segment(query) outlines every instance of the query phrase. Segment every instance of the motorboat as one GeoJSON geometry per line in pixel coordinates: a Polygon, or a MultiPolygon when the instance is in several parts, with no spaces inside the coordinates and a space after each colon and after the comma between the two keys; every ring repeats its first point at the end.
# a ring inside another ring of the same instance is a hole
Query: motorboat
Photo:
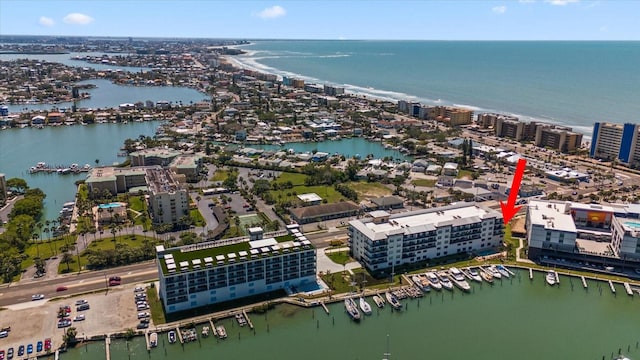
{"type": "Polygon", "coordinates": [[[556,276],[555,272],[550,270],[551,271],[548,271],[546,276],[545,279],[548,285],[552,286],[556,284],[556,276]]]}
{"type": "Polygon", "coordinates": [[[168,337],[169,343],[175,343],[177,339],[176,334],[177,333],[173,330],[171,330],[170,332],[169,330],[168,337]]]}
{"type": "Polygon", "coordinates": [[[472,268],[467,268],[466,271],[470,278],[474,281],[478,282],[482,282],[483,279],[477,270],[472,268]]]}
{"type": "Polygon", "coordinates": [[[425,293],[430,291],[429,282],[429,281],[425,279],[420,275],[413,275],[411,279],[422,292],[425,293]]]}
{"type": "Polygon", "coordinates": [[[479,274],[482,278],[482,279],[490,284],[493,284],[494,279],[493,275],[489,272],[481,268],[479,274]]]}
{"type": "Polygon", "coordinates": [[[370,305],[363,296],[359,298],[359,305],[360,309],[364,314],[369,315],[372,313],[372,310],[370,305]]]}
{"type": "Polygon", "coordinates": [[[388,290],[385,294],[386,299],[389,304],[395,309],[397,310],[401,310],[402,308],[400,301],[396,298],[397,297],[390,292],[388,290]]]}
{"type": "Polygon", "coordinates": [[[373,299],[375,303],[378,308],[383,308],[385,304],[385,302],[382,296],[376,294],[376,295],[373,296],[373,299]]]}
{"type": "Polygon", "coordinates": [[[426,277],[430,287],[438,291],[442,290],[442,285],[439,280],[437,276],[434,272],[430,271],[425,274],[426,277]]]}
{"type": "Polygon", "coordinates": [[[350,298],[346,298],[344,301],[345,309],[349,316],[355,321],[359,321],[360,319],[360,313],[354,301],[350,298]]]}
{"type": "Polygon", "coordinates": [[[462,290],[466,292],[470,291],[471,288],[469,284],[465,279],[465,277],[463,273],[458,269],[454,267],[453,267],[449,269],[449,272],[451,279],[455,286],[462,290]]]}
{"type": "Polygon", "coordinates": [[[158,343],[158,337],[156,332],[152,332],[154,333],[151,333],[149,339],[149,343],[151,347],[156,347],[158,343]]]}
{"type": "Polygon", "coordinates": [[[225,329],[223,325],[220,325],[216,327],[217,336],[221,339],[226,339],[227,337],[226,329],[225,329]]]}
{"type": "Polygon", "coordinates": [[[447,290],[453,290],[453,284],[445,271],[440,271],[436,273],[436,274],[439,280],[443,287],[447,290]]]}
{"type": "Polygon", "coordinates": [[[494,265],[491,265],[487,267],[486,270],[489,271],[492,276],[497,279],[501,279],[502,277],[501,273],[498,270],[494,265]]]}
{"type": "Polygon", "coordinates": [[[209,336],[209,332],[210,330],[209,326],[203,326],[202,330],[201,332],[203,337],[207,337],[209,336]]]}
{"type": "Polygon", "coordinates": [[[497,265],[496,268],[500,274],[506,278],[510,278],[510,274],[508,270],[508,269],[501,265],[497,265]]]}

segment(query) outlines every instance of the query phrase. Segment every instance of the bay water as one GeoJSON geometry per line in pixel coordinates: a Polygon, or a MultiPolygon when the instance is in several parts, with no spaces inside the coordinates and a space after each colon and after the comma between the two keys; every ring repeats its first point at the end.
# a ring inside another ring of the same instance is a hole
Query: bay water
{"type": "MultiPolygon", "coordinates": [[[[379,310],[374,306],[373,314],[356,323],[350,320],[341,303],[329,305],[330,316],[319,307],[307,309],[282,304],[265,315],[250,314],[256,333],[230,319],[222,320],[229,337],[222,341],[211,337],[183,345],[168,343],[166,333],[159,335],[159,346],[147,353],[144,338],[139,337],[127,342],[118,340],[111,343],[111,359],[176,359],[180,358],[269,359],[293,360],[302,358],[311,360],[340,359],[383,359],[388,336],[391,359],[469,359],[480,360],[513,359],[526,360],[609,359],[620,351],[632,359],[640,358],[638,343],[640,339],[640,297],[628,297],[621,286],[617,286],[617,295],[612,295],[607,283],[589,280],[587,290],[583,289],[579,279],[561,276],[561,286],[551,287],[545,284],[544,273],[537,272],[531,282],[526,271],[517,271],[517,277],[494,284],[472,284],[474,290],[468,294],[458,292],[433,292],[418,300],[402,300],[406,308],[402,312],[392,311],[389,306],[379,310]]],[[[60,357],[64,359],[105,359],[104,342],[97,342],[72,350],[60,357]]]]}

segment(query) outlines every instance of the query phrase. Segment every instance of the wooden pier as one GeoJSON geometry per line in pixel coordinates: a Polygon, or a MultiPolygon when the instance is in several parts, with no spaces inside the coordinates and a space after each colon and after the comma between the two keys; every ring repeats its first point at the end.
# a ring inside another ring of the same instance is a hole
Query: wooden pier
{"type": "Polygon", "coordinates": [[[59,349],[56,349],[55,353],[54,354],[54,360],[59,360],[59,349]]]}
{"type": "Polygon", "coordinates": [[[328,308],[323,301],[321,301],[319,302],[322,307],[327,314],[330,314],[330,312],[328,308]]]}
{"type": "Polygon", "coordinates": [[[633,296],[633,291],[629,283],[625,282],[623,284],[627,294],[630,296],[633,296]]]}
{"type": "Polygon", "coordinates": [[[254,327],[251,320],[250,319],[246,311],[246,310],[243,309],[242,312],[242,314],[245,318],[251,330],[252,329],[253,331],[254,327]]]}
{"type": "Polygon", "coordinates": [[[554,271],[556,283],[557,284],[559,285],[560,284],[560,280],[559,275],[557,271],[554,271]]]}
{"type": "Polygon", "coordinates": [[[612,280],[608,280],[609,285],[612,292],[613,293],[614,293],[615,295],[616,291],[614,284],[612,280]]]}
{"type": "Polygon", "coordinates": [[[150,351],[151,349],[150,341],[149,336],[149,335],[148,331],[145,331],[144,336],[145,338],[147,351],[150,351]]]}
{"type": "Polygon", "coordinates": [[[581,276],[581,280],[584,288],[586,289],[587,288],[587,284],[586,280],[584,276],[581,276]]]}
{"type": "Polygon", "coordinates": [[[516,273],[515,273],[505,266],[503,266],[506,271],[512,276],[516,276],[516,273]]]}
{"type": "Polygon", "coordinates": [[[108,335],[105,339],[106,358],[106,360],[110,360],[110,338],[108,335]]]}
{"type": "Polygon", "coordinates": [[[529,268],[529,279],[532,280],[533,280],[533,269],[531,268],[529,268]]]}
{"type": "Polygon", "coordinates": [[[175,330],[177,333],[178,338],[181,344],[184,344],[184,340],[183,339],[182,334],[179,327],[176,327],[175,330]]]}
{"type": "Polygon", "coordinates": [[[211,328],[213,336],[216,337],[218,336],[217,330],[213,321],[210,317],[209,320],[209,321],[211,328]]]}

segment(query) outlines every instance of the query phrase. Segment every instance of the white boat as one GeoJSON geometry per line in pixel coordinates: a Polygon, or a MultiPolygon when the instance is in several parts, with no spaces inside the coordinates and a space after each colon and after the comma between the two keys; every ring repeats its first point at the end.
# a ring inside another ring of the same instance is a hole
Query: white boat
{"type": "Polygon", "coordinates": [[[547,283],[551,286],[555,285],[556,281],[556,277],[555,272],[550,270],[551,271],[548,271],[545,279],[547,283]]]}
{"type": "Polygon", "coordinates": [[[202,335],[203,337],[207,337],[209,336],[209,332],[210,330],[209,326],[203,326],[202,331],[202,335]]]}
{"type": "Polygon", "coordinates": [[[345,309],[349,316],[355,321],[359,321],[360,319],[360,313],[354,301],[350,298],[345,298],[344,303],[345,309]]]}
{"type": "Polygon", "coordinates": [[[385,294],[386,299],[393,308],[397,310],[401,310],[402,308],[402,306],[400,302],[391,292],[387,291],[385,294]]]}
{"type": "Polygon", "coordinates": [[[226,339],[227,337],[226,329],[225,329],[223,325],[220,325],[216,327],[217,336],[221,339],[226,339]]]}
{"type": "Polygon", "coordinates": [[[442,290],[442,285],[439,280],[437,276],[434,272],[430,271],[425,274],[430,287],[438,291],[442,290]]]}
{"type": "Polygon", "coordinates": [[[453,290],[453,284],[445,271],[440,271],[436,273],[436,274],[439,280],[443,287],[447,290],[453,290]]]}
{"type": "Polygon", "coordinates": [[[491,265],[486,268],[486,269],[493,277],[497,279],[501,279],[502,277],[501,273],[500,273],[494,265],[491,265]]]}
{"type": "Polygon", "coordinates": [[[370,305],[366,300],[364,297],[360,297],[359,300],[359,306],[363,313],[367,315],[370,315],[372,312],[371,306],[370,305]]]}
{"type": "Polygon", "coordinates": [[[385,304],[384,298],[377,294],[373,296],[373,299],[375,303],[378,308],[383,308],[385,304]]]}
{"type": "Polygon", "coordinates": [[[471,268],[467,268],[469,269],[466,269],[467,273],[471,278],[473,281],[480,282],[483,280],[481,276],[477,270],[471,268]]]}
{"type": "Polygon", "coordinates": [[[510,274],[508,270],[503,266],[501,265],[497,265],[496,268],[499,273],[506,278],[510,278],[510,274]]]}
{"type": "Polygon", "coordinates": [[[458,269],[454,267],[453,267],[449,269],[449,272],[451,279],[456,287],[466,292],[470,291],[471,287],[465,279],[464,274],[458,269]]]}
{"type": "Polygon", "coordinates": [[[493,279],[494,279],[493,275],[489,272],[484,270],[485,269],[480,268],[480,270],[479,274],[482,278],[482,279],[490,284],[493,284],[493,279]]]}
{"type": "Polygon", "coordinates": [[[168,339],[170,343],[175,343],[177,338],[174,330],[170,330],[168,334],[168,339]]]}
{"type": "Polygon", "coordinates": [[[413,275],[411,279],[421,291],[425,293],[430,291],[429,282],[429,281],[425,279],[420,275],[413,275]]]}
{"type": "Polygon", "coordinates": [[[154,332],[152,334],[151,332],[149,339],[151,348],[152,347],[156,347],[157,345],[157,334],[158,333],[154,332]]]}

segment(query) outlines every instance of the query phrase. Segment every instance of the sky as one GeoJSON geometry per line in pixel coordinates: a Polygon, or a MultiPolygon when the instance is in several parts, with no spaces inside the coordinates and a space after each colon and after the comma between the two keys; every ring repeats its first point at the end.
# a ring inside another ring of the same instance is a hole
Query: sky
{"type": "Polygon", "coordinates": [[[192,1],[138,0],[95,0],[73,1],[49,0],[0,0],[0,35],[49,35],[86,36],[263,39],[338,39],[453,40],[640,40],[640,27],[636,24],[640,13],[640,0],[553,0],[469,1],[462,0],[440,1],[356,1],[247,1],[243,0],[227,1],[206,0],[192,1]]]}

